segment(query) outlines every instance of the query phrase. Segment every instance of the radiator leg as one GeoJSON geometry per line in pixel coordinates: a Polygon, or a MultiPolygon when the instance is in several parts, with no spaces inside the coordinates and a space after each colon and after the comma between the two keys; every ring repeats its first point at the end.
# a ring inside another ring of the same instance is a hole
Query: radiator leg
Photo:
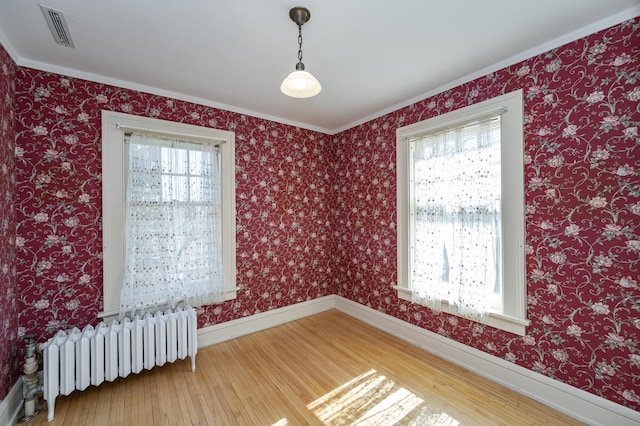
{"type": "Polygon", "coordinates": [[[191,358],[192,370],[192,372],[195,372],[196,370],[195,358],[196,354],[192,354],[190,358],[191,358]]]}
{"type": "Polygon", "coordinates": [[[54,417],[55,399],[55,397],[48,401],[47,400],[48,408],[48,415],[47,419],[49,422],[53,421],[54,417]]]}

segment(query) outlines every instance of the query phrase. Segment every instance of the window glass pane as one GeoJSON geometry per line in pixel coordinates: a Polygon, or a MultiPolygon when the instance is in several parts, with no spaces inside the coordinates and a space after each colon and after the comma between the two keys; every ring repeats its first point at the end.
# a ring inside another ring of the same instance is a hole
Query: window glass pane
{"type": "Polygon", "coordinates": [[[164,173],[181,174],[186,174],[187,170],[186,168],[187,166],[188,151],[183,149],[179,149],[167,147],[161,147],[162,159],[162,169],[164,173]]]}
{"type": "Polygon", "coordinates": [[[211,188],[210,185],[211,181],[211,177],[201,176],[195,176],[191,177],[189,187],[189,193],[190,201],[194,203],[201,203],[209,201],[211,188]]]}
{"type": "Polygon", "coordinates": [[[189,154],[190,155],[189,162],[189,175],[211,175],[211,162],[210,153],[206,152],[196,151],[190,151],[189,154]]]}

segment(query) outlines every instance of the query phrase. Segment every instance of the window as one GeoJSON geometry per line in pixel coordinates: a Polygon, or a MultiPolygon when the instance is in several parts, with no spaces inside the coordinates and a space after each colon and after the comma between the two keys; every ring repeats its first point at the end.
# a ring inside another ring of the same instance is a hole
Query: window
{"type": "Polygon", "coordinates": [[[398,295],[403,299],[462,316],[522,335],[529,323],[526,319],[526,285],[524,267],[524,192],[522,94],[520,90],[493,99],[398,129],[396,145],[397,163],[398,249],[398,295]]]}
{"type": "Polygon", "coordinates": [[[235,269],[235,180],[234,133],[119,113],[104,111],[102,117],[104,282],[103,291],[104,297],[103,316],[117,314],[121,308],[126,311],[137,311],[155,306],[172,305],[180,301],[197,306],[236,298],[235,269]]]}

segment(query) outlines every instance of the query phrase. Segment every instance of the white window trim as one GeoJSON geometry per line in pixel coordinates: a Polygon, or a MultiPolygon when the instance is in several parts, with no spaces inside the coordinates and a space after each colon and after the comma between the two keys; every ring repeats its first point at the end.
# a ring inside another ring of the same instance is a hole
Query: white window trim
{"type": "Polygon", "coordinates": [[[192,140],[220,141],[222,177],[221,197],[222,201],[222,257],[225,293],[224,300],[235,299],[238,289],[236,285],[235,194],[235,134],[231,132],[203,127],[103,110],[102,115],[102,187],[103,229],[103,311],[97,316],[106,317],[118,314],[120,306],[120,298],[124,269],[124,259],[122,255],[125,245],[124,191],[126,186],[124,179],[125,150],[124,135],[127,129],[139,129],[154,133],[182,137],[192,140]]]}
{"type": "MultiPolygon", "coordinates": [[[[396,289],[400,299],[411,301],[410,265],[409,210],[409,180],[410,168],[409,140],[423,134],[486,115],[491,112],[502,110],[501,121],[502,155],[503,231],[502,235],[514,237],[503,239],[503,300],[504,312],[500,314],[491,313],[487,323],[494,327],[520,335],[525,335],[526,327],[531,323],[526,317],[526,284],[524,246],[525,244],[523,122],[523,112],[522,89],[492,99],[397,129],[396,134],[397,208],[397,275],[398,279],[396,289]]],[[[444,311],[457,316],[456,309],[443,302],[444,311]]]]}

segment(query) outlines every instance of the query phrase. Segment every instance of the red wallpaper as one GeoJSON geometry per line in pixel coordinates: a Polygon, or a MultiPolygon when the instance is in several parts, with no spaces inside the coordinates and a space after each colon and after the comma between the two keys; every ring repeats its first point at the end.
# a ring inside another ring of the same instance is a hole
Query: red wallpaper
{"type": "Polygon", "coordinates": [[[237,283],[240,288],[237,299],[201,310],[198,317],[200,327],[218,323],[334,293],[332,282],[334,261],[330,245],[333,217],[328,137],[319,133],[212,108],[31,69],[20,69],[17,76],[16,93],[16,120],[17,236],[20,334],[36,333],[41,342],[59,329],[94,323],[102,304],[101,163],[101,110],[105,109],[233,131],[236,135],[237,283]]]}
{"type": "Polygon", "coordinates": [[[0,45],[0,343],[0,401],[4,398],[17,379],[19,374],[18,337],[17,333],[18,327],[16,268],[15,234],[15,210],[14,201],[15,195],[14,136],[14,106],[13,106],[16,65],[4,49],[0,45]]]}
{"type": "Polygon", "coordinates": [[[637,18],[447,91],[335,136],[338,222],[337,227],[340,286],[338,294],[457,341],[639,411],[640,407],[640,138],[638,132],[640,117],[640,22],[637,18]],[[533,322],[524,338],[399,300],[392,288],[396,281],[395,129],[521,88],[525,91],[525,113],[526,259],[528,286],[528,318],[533,322]]]}
{"type": "MultiPolygon", "coordinates": [[[[36,333],[42,341],[58,328],[94,322],[101,303],[101,218],[100,109],[106,109],[236,131],[237,225],[238,299],[202,310],[198,318],[201,327],[335,293],[633,409],[640,410],[639,297],[640,210],[638,113],[640,65],[639,20],[630,21],[525,61],[331,137],[322,134],[217,109],[29,69],[18,69],[15,78],[15,213],[17,253],[7,257],[17,256],[17,279],[20,334],[36,333]],[[396,280],[395,141],[396,128],[519,88],[525,89],[528,313],[533,324],[523,338],[398,300],[392,286],[396,280]]],[[[1,140],[0,149],[11,149],[11,140],[1,140]]],[[[12,304],[0,296],[0,311],[12,304]]]]}

